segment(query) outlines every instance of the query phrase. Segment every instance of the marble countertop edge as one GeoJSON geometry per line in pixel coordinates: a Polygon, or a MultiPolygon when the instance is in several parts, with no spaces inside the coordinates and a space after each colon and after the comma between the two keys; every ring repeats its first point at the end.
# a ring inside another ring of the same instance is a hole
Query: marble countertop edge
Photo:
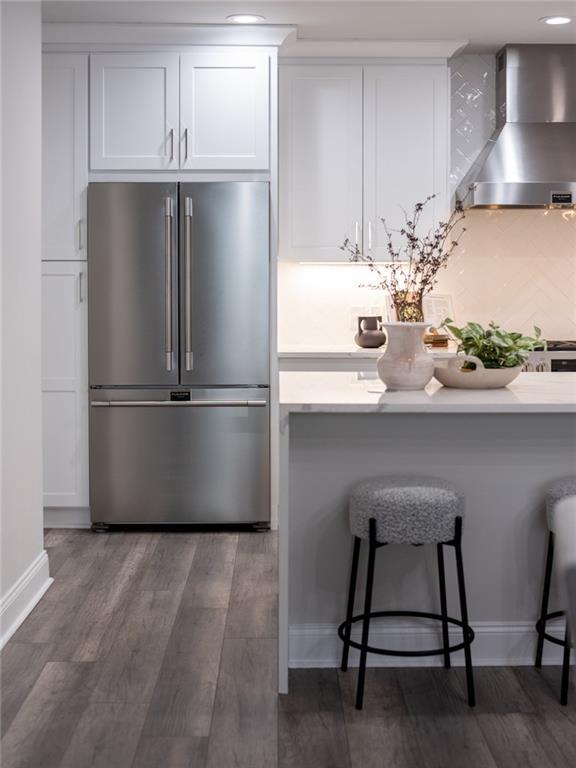
{"type": "MultiPolygon", "coordinates": [[[[351,346],[349,347],[309,347],[282,349],[278,351],[278,358],[283,359],[377,359],[384,353],[384,347],[370,349],[351,346]]],[[[429,350],[435,358],[450,357],[455,353],[455,347],[451,349],[441,348],[437,348],[429,350]]]]}
{"type": "Polygon", "coordinates": [[[443,404],[439,403],[421,404],[332,404],[320,403],[281,403],[280,408],[281,413],[285,415],[291,413],[406,413],[452,414],[491,413],[496,414],[511,413],[545,413],[576,414],[576,404],[538,403],[504,403],[482,404],[443,404]]]}
{"type": "Polygon", "coordinates": [[[389,392],[377,377],[364,375],[354,372],[298,372],[280,373],[280,409],[283,416],[293,413],[423,413],[437,414],[460,413],[547,413],[576,414],[576,373],[523,373],[507,388],[488,390],[458,389],[445,388],[434,378],[424,391],[389,392]]]}

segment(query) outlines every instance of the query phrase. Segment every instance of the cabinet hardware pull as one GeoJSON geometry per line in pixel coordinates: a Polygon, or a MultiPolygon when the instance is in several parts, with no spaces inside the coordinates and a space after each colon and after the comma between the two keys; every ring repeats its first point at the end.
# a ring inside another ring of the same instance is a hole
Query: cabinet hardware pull
{"type": "Polygon", "coordinates": [[[83,220],[79,219],[77,223],[77,250],[81,252],[84,248],[83,235],[83,220]]]}
{"type": "Polygon", "coordinates": [[[268,401],[264,400],[207,400],[174,401],[150,400],[132,401],[128,400],[124,401],[119,400],[113,401],[105,400],[93,401],[89,404],[93,407],[198,407],[266,407],[268,401]]]}
{"type": "Polygon", "coordinates": [[[170,163],[172,163],[174,159],[174,129],[172,128],[169,133],[170,139],[170,163]]]}
{"type": "Polygon", "coordinates": [[[185,149],[184,156],[184,163],[186,163],[188,159],[188,129],[187,126],[184,130],[184,145],[185,149]]]}
{"type": "Polygon", "coordinates": [[[368,225],[368,250],[371,251],[372,249],[372,224],[371,220],[369,220],[368,225]]]}
{"type": "Polygon", "coordinates": [[[355,223],[355,246],[358,247],[359,243],[359,223],[357,220],[355,223]]]}
{"type": "Polygon", "coordinates": [[[84,298],[84,285],[83,287],[84,279],[84,272],[80,271],[79,274],[78,282],[79,298],[79,303],[83,303],[85,299],[84,298]]]}

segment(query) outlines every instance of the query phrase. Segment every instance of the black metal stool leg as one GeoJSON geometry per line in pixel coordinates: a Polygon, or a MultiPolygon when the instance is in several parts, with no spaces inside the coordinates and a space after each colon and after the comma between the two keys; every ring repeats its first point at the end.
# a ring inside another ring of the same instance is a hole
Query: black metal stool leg
{"type": "MultiPolygon", "coordinates": [[[[468,627],[468,615],[463,564],[461,544],[462,518],[458,516],[456,523],[455,547],[458,583],[458,587],[461,613],[461,617],[464,627],[468,627]]],[[[466,673],[468,696],[468,702],[470,706],[475,706],[475,696],[473,670],[471,655],[470,644],[467,642],[464,648],[466,669],[466,673]]],[[[464,628],[463,633],[463,638],[466,642],[466,632],[464,628]]]]}
{"type": "Polygon", "coordinates": [[[438,563],[439,585],[442,622],[442,632],[444,652],[444,667],[448,669],[451,665],[450,659],[447,605],[445,571],[444,565],[443,544],[437,544],[437,557],[438,563]]]}
{"type": "Polygon", "coordinates": [[[372,603],[372,596],[376,547],[376,519],[370,519],[369,524],[369,548],[367,574],[362,635],[362,647],[358,675],[356,701],[356,709],[361,710],[363,703],[364,687],[367,653],[367,647],[369,639],[369,635],[370,615],[372,603]]]}
{"type": "Polygon", "coordinates": [[[544,641],[544,634],[546,630],[546,619],[548,612],[554,554],[554,535],[552,531],[549,534],[544,583],[540,615],[540,629],[538,633],[537,649],[535,663],[535,667],[540,668],[542,664],[542,660],[544,641]]]}
{"type": "Polygon", "coordinates": [[[351,620],[353,615],[357,577],[361,539],[358,537],[354,537],[353,553],[352,560],[349,589],[346,618],[347,624],[345,631],[345,636],[344,643],[341,666],[341,671],[346,671],[348,667],[349,645],[351,633],[351,620]]]}
{"type": "Polygon", "coordinates": [[[567,623],[566,627],[565,638],[565,644],[563,654],[562,679],[561,682],[561,696],[560,700],[562,705],[567,706],[570,669],[571,641],[569,627],[567,623]]]}

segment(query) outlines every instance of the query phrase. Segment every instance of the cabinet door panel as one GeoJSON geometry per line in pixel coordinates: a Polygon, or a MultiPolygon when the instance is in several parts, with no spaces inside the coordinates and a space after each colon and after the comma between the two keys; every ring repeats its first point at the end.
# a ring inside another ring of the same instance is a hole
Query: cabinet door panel
{"type": "Polygon", "coordinates": [[[44,465],[44,505],[62,507],[88,507],[88,424],[86,290],[86,265],[82,262],[55,262],[43,264],[42,286],[43,380],[43,443],[44,465]]]}
{"type": "Polygon", "coordinates": [[[362,207],[362,68],[351,66],[287,66],[281,69],[280,94],[280,258],[302,261],[342,261],[346,258],[339,248],[345,237],[361,239],[362,207]]]}
{"type": "Polygon", "coordinates": [[[267,54],[238,52],[222,54],[186,54],[181,57],[180,124],[181,169],[267,169],[269,165],[269,61],[267,54]]]}
{"type": "Polygon", "coordinates": [[[92,169],[125,169],[164,170],[178,167],[177,127],[178,123],[179,55],[174,53],[141,54],[97,54],[90,57],[90,115],[91,147],[90,156],[92,169]]]}
{"type": "Polygon", "coordinates": [[[385,261],[387,257],[385,233],[381,218],[385,218],[390,228],[399,229],[405,222],[403,209],[410,215],[415,203],[424,201],[426,197],[435,193],[439,196],[427,205],[421,220],[420,232],[425,233],[446,215],[448,198],[448,77],[446,65],[390,65],[365,67],[364,142],[364,218],[366,247],[372,246],[372,256],[385,261]],[[371,238],[368,244],[369,226],[371,238]]]}
{"type": "Polygon", "coordinates": [[[83,55],[45,54],[43,60],[42,97],[43,109],[42,130],[43,162],[42,185],[43,217],[42,260],[77,260],[86,258],[86,191],[88,180],[88,57],[83,55]]]}

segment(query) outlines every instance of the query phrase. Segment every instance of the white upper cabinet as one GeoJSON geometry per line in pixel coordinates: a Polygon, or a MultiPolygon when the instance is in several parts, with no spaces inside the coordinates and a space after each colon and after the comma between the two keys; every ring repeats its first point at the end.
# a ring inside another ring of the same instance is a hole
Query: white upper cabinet
{"type": "Polygon", "coordinates": [[[153,170],[178,169],[179,79],[179,55],[175,53],[116,54],[98,54],[90,56],[90,164],[92,169],[153,170]]]}
{"type": "Polygon", "coordinates": [[[97,54],[90,56],[90,165],[92,170],[264,170],[269,168],[269,121],[270,58],[267,53],[234,50],[209,53],[141,53],[97,54]]]}
{"type": "Polygon", "coordinates": [[[338,247],[346,236],[378,260],[388,260],[382,217],[386,218],[391,228],[399,228],[404,222],[403,207],[409,213],[415,204],[436,192],[439,196],[428,206],[422,219],[422,232],[447,215],[448,205],[448,151],[449,135],[448,72],[446,63],[392,63],[375,65],[285,65],[280,69],[280,258],[303,261],[346,261],[347,257],[338,247]]]}
{"type": "Polygon", "coordinates": [[[280,96],[280,258],[295,260],[329,261],[342,260],[343,254],[339,248],[345,237],[360,240],[362,227],[362,68],[352,66],[290,66],[281,67],[280,96]]]}
{"type": "Polygon", "coordinates": [[[180,61],[180,165],[182,169],[203,169],[260,170],[269,168],[269,58],[267,54],[237,51],[228,53],[194,53],[182,55],[180,61]]]}
{"type": "Polygon", "coordinates": [[[89,503],[88,482],[88,414],[86,262],[64,262],[44,263],[42,273],[42,357],[43,437],[44,471],[44,505],[55,507],[87,507],[89,503]]]}
{"type": "Polygon", "coordinates": [[[427,205],[421,218],[419,231],[424,234],[441,219],[446,216],[448,197],[448,76],[445,66],[400,64],[364,67],[364,211],[365,246],[377,260],[387,259],[386,238],[381,218],[385,218],[389,228],[400,229],[405,223],[404,209],[410,217],[415,204],[423,201],[430,195],[437,194],[436,198],[427,205]]]}
{"type": "Polygon", "coordinates": [[[84,55],[44,54],[43,59],[42,86],[42,160],[43,164],[42,183],[42,260],[80,260],[86,258],[86,192],[88,180],[88,57],[84,55]]]}

